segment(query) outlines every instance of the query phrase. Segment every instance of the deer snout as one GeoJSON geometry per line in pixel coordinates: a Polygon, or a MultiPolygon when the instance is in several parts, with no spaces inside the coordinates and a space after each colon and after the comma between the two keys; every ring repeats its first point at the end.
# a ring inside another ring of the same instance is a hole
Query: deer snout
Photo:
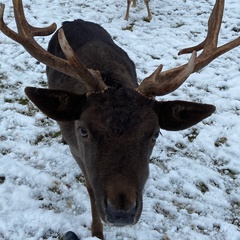
{"type": "Polygon", "coordinates": [[[135,223],[136,223],[135,217],[137,208],[136,207],[137,204],[133,204],[132,208],[131,208],[127,210],[122,210],[116,207],[110,203],[108,203],[106,207],[107,217],[107,222],[112,224],[116,226],[119,226],[132,225],[135,223]]]}
{"type": "Polygon", "coordinates": [[[136,223],[138,219],[136,218],[138,207],[138,203],[135,189],[130,187],[123,184],[122,186],[116,186],[116,184],[108,188],[107,194],[107,198],[105,202],[106,218],[107,222],[117,226],[131,225],[136,223]]]}

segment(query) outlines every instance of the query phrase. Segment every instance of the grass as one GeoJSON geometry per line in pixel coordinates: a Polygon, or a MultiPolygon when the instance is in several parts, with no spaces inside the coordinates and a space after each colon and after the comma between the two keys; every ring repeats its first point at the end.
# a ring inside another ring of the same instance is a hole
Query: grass
{"type": "Polygon", "coordinates": [[[8,75],[5,73],[0,73],[0,89],[5,89],[5,87],[4,80],[5,82],[8,78],[8,75]]]}
{"type": "Polygon", "coordinates": [[[40,142],[44,142],[48,143],[51,142],[51,139],[60,137],[61,136],[61,132],[59,131],[55,132],[51,132],[39,135],[38,135],[34,141],[34,145],[38,145],[40,142]]]}
{"type": "Polygon", "coordinates": [[[199,134],[198,129],[196,128],[191,128],[191,132],[190,133],[185,135],[186,136],[183,136],[188,138],[189,142],[193,142],[197,137],[199,134]]]}
{"type": "Polygon", "coordinates": [[[224,175],[226,175],[233,179],[233,180],[236,179],[239,173],[235,172],[232,170],[228,168],[221,168],[223,169],[219,169],[219,173],[220,173],[224,175]]]}
{"type": "Polygon", "coordinates": [[[125,27],[121,29],[125,31],[126,30],[133,32],[133,28],[135,24],[135,22],[130,23],[127,27],[125,27]]]}
{"type": "Polygon", "coordinates": [[[215,143],[215,147],[219,147],[227,143],[228,140],[227,137],[221,137],[217,139],[215,143]]]}
{"type": "Polygon", "coordinates": [[[142,20],[146,22],[150,22],[148,23],[152,22],[147,18],[149,17],[143,17],[143,19],[142,20]]]}
{"type": "Polygon", "coordinates": [[[6,178],[5,176],[0,176],[0,184],[3,184],[5,182],[6,178]]]}
{"type": "Polygon", "coordinates": [[[62,191],[60,189],[60,182],[56,182],[58,181],[54,182],[54,185],[48,188],[49,191],[55,194],[61,195],[62,193],[62,191]]]}
{"type": "Polygon", "coordinates": [[[27,98],[26,98],[20,97],[22,98],[12,98],[14,99],[10,98],[6,98],[5,97],[4,102],[9,103],[19,103],[21,105],[28,105],[29,101],[27,98]]]}
{"type": "Polygon", "coordinates": [[[85,187],[86,185],[85,176],[84,178],[83,174],[79,173],[81,174],[76,175],[75,178],[77,181],[78,182],[84,185],[85,187]]]}
{"type": "Polygon", "coordinates": [[[208,187],[205,183],[201,182],[197,183],[199,184],[196,184],[197,189],[198,189],[203,193],[209,192],[209,188],[208,187]]]}
{"type": "Polygon", "coordinates": [[[1,150],[0,148],[0,152],[3,156],[6,155],[7,155],[11,153],[11,149],[3,148],[1,150]]]}
{"type": "Polygon", "coordinates": [[[41,239],[45,240],[50,239],[55,239],[62,240],[63,238],[63,236],[58,232],[53,231],[55,230],[49,229],[42,237],[41,239]]]}

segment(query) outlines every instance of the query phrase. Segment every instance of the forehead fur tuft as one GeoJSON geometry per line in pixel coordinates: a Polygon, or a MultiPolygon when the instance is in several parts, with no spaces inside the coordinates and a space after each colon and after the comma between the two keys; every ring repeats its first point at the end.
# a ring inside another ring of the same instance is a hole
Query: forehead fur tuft
{"type": "Polygon", "coordinates": [[[102,99],[98,99],[98,104],[100,104],[104,115],[104,120],[106,123],[108,128],[113,132],[119,135],[129,132],[142,121],[146,118],[147,111],[154,103],[143,97],[132,89],[120,88],[116,89],[112,89],[108,90],[101,96],[95,96],[102,99]]]}

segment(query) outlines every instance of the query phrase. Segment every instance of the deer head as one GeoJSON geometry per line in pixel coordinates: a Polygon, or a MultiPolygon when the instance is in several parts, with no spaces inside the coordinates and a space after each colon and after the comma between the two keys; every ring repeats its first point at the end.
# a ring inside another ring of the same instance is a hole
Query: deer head
{"type": "Polygon", "coordinates": [[[22,45],[35,58],[47,65],[47,72],[50,89],[28,87],[24,90],[28,96],[42,112],[59,123],[63,137],[69,146],[86,179],[86,183],[91,202],[93,223],[92,224],[92,235],[103,239],[103,232],[101,220],[119,226],[135,224],[141,215],[142,207],[142,192],[148,176],[148,167],[149,159],[159,133],[159,128],[174,131],[180,130],[190,127],[212,114],[216,110],[213,105],[179,101],[156,101],[154,96],[162,96],[174,91],[182,85],[190,74],[199,70],[224,53],[240,45],[240,37],[222,46],[217,47],[217,42],[224,6],[224,0],[217,0],[208,22],[208,33],[206,39],[200,44],[194,47],[182,50],[179,54],[192,53],[189,62],[182,66],[162,72],[162,64],[138,86],[136,77],[134,64],[124,51],[115,45],[108,33],[98,25],[80,20],[66,23],[54,34],[47,51],[39,46],[33,37],[48,35],[56,30],[56,24],[41,29],[32,27],[25,19],[21,0],[14,0],[14,11],[18,29],[17,33],[8,28],[3,20],[4,5],[0,4],[0,28],[3,33],[22,45]],[[83,27],[98,32],[98,42],[91,34],[91,38],[86,37],[84,44],[80,44],[81,40],[70,36],[74,28],[79,32],[83,27]],[[110,57],[105,58],[105,51],[111,52],[110,57]],[[115,67],[108,73],[108,66],[115,67]],[[81,46],[76,47],[74,42],[78,42],[81,46]],[[197,56],[196,52],[202,50],[201,54],[197,56]],[[98,63],[99,58],[105,62],[98,63]],[[73,44],[76,49],[72,49],[73,44]],[[90,47],[86,47],[90,43],[90,47]]]}

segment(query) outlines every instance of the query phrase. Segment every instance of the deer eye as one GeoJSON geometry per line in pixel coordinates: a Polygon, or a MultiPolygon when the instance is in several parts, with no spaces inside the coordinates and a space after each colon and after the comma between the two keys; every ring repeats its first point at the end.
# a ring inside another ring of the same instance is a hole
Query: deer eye
{"type": "Polygon", "coordinates": [[[83,138],[87,138],[88,136],[88,132],[85,128],[81,127],[80,126],[79,131],[80,133],[83,138]]]}
{"type": "Polygon", "coordinates": [[[158,137],[160,132],[158,132],[160,131],[156,132],[153,136],[152,140],[155,141],[156,141],[156,140],[158,137]]]}

